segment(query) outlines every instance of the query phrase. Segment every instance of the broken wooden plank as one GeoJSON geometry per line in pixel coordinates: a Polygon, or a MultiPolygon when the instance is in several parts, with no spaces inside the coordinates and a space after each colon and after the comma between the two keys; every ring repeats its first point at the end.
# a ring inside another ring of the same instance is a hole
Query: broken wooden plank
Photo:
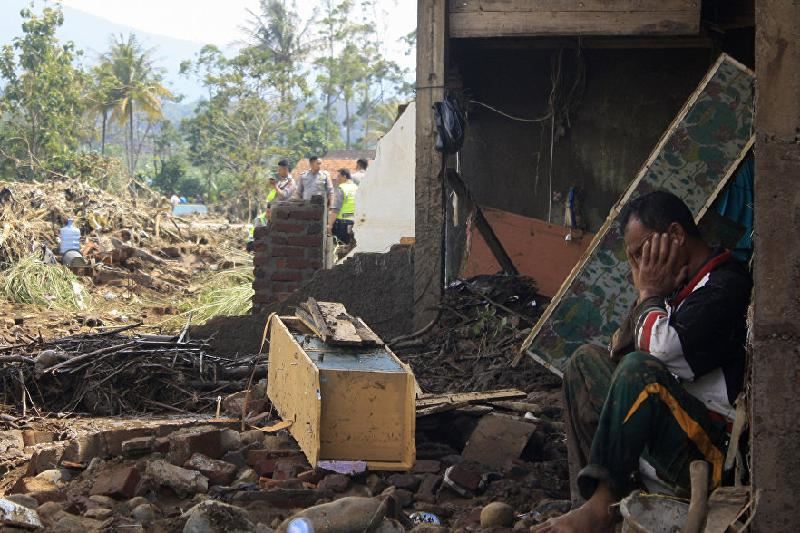
{"type": "Polygon", "coordinates": [[[518,401],[491,401],[489,405],[523,414],[530,412],[535,414],[544,412],[540,404],[518,401]]]}
{"type": "Polygon", "coordinates": [[[572,353],[583,344],[607,346],[609,339],[635,301],[637,295],[630,278],[630,268],[627,262],[619,219],[620,211],[631,199],[656,189],[667,190],[681,197],[698,220],[703,216],[751,148],[754,141],[753,135],[754,75],[748,68],[723,53],[673,121],[623,196],[614,207],[579,263],[575,267],[527,338],[514,364],[526,353],[558,375],[562,373],[572,353]]]}
{"type": "Polygon", "coordinates": [[[462,453],[463,458],[468,461],[474,461],[496,469],[503,469],[508,461],[519,458],[536,429],[536,425],[519,418],[495,413],[491,413],[481,418],[473,432],[470,436],[462,453]]]}
{"type": "Polygon", "coordinates": [[[358,345],[362,344],[362,339],[357,333],[356,327],[353,323],[353,319],[347,312],[345,307],[341,303],[327,302],[317,302],[318,308],[331,334],[330,338],[325,340],[326,343],[344,345],[349,344],[358,345]]]}
{"type": "Polygon", "coordinates": [[[463,403],[470,404],[486,402],[494,400],[501,400],[521,398],[526,397],[526,393],[517,389],[504,389],[492,391],[443,394],[422,396],[416,400],[416,408],[420,409],[444,403],[463,403]]]}
{"type": "Polygon", "coordinates": [[[695,0],[476,0],[449,0],[449,37],[456,38],[522,37],[532,36],[563,35],[696,35],[700,28],[700,2],[695,0]]]}
{"type": "Polygon", "coordinates": [[[362,319],[357,317],[355,320],[355,324],[357,333],[362,339],[362,343],[366,346],[382,346],[385,344],[380,337],[376,334],[364,323],[362,319]]]}
{"type": "Polygon", "coordinates": [[[451,411],[468,406],[468,402],[458,402],[456,403],[441,403],[420,409],[418,408],[416,412],[416,418],[420,418],[432,415],[451,411]]]}

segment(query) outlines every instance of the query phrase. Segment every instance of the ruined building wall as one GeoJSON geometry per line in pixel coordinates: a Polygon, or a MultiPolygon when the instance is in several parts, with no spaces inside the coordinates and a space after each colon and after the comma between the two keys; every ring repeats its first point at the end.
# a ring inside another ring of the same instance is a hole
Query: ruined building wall
{"type": "Polygon", "coordinates": [[[760,532],[796,531],[800,522],[800,506],[796,500],[800,488],[800,404],[797,399],[800,382],[800,245],[800,122],[800,3],[772,0],[756,1],[756,75],[757,79],[756,120],[755,241],[753,347],[750,397],[752,432],[752,455],[753,485],[760,493],[753,531],[760,532]]]}
{"type": "Polygon", "coordinates": [[[321,197],[316,197],[309,201],[291,201],[274,204],[272,208],[270,225],[256,228],[254,234],[254,277],[253,286],[254,292],[252,313],[261,314],[276,304],[284,301],[304,283],[311,279],[314,273],[322,267],[323,225],[323,203],[321,197]]]}

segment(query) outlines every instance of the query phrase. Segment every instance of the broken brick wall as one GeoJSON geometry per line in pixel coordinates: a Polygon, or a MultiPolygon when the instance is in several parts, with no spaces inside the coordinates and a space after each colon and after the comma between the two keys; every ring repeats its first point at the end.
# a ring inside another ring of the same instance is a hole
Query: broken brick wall
{"type": "Polygon", "coordinates": [[[282,302],[305,282],[309,280],[318,269],[322,268],[324,211],[323,198],[315,197],[309,201],[291,201],[274,204],[271,209],[270,225],[256,228],[254,232],[254,276],[253,287],[254,291],[252,312],[258,315],[277,302],[282,302]]]}

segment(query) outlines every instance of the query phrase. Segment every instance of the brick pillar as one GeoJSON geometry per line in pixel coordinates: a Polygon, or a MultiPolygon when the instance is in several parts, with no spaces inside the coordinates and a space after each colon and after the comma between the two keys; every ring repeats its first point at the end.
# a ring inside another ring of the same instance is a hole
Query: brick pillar
{"type": "Polygon", "coordinates": [[[322,267],[324,208],[322,197],[315,196],[311,201],[300,201],[294,200],[273,204],[271,211],[271,219],[268,226],[256,228],[254,234],[254,291],[252,313],[262,313],[272,304],[283,301],[309,279],[322,267]]]}

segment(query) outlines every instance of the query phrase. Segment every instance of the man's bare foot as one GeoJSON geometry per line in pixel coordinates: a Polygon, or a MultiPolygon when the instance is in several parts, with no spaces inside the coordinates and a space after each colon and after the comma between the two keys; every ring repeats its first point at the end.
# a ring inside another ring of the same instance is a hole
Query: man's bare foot
{"type": "Polygon", "coordinates": [[[614,531],[614,519],[608,507],[614,503],[614,499],[605,486],[601,485],[584,505],[557,518],[551,519],[544,523],[531,527],[531,533],[602,533],[614,531]]]}

